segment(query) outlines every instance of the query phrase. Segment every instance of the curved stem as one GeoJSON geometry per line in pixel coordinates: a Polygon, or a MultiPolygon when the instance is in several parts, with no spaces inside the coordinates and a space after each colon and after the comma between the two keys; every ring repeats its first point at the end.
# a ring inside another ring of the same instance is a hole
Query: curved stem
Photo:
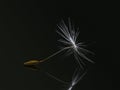
{"type": "Polygon", "coordinates": [[[39,62],[43,62],[51,58],[65,50],[70,48],[72,47],[66,47],[54,53],[41,61],[39,62]]]}
{"type": "Polygon", "coordinates": [[[68,86],[69,82],[64,81],[58,78],[47,72],[46,73],[47,75],[52,78],[64,84],[67,84],[68,86]]]}

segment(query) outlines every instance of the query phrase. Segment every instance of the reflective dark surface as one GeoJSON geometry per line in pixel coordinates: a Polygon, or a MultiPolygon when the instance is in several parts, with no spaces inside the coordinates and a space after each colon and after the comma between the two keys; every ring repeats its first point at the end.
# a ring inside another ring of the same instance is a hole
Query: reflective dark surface
{"type": "MultiPolygon", "coordinates": [[[[112,55],[112,47],[105,44],[107,40],[109,43],[109,38],[105,36],[108,35],[107,31],[101,29],[97,30],[96,26],[98,18],[95,14],[96,10],[94,12],[93,10],[95,7],[92,8],[90,3],[90,8],[85,2],[85,5],[79,2],[74,2],[50,1],[32,0],[27,1],[25,0],[18,0],[14,1],[8,0],[10,1],[2,1],[1,5],[0,26],[0,83],[0,90],[65,90],[66,86],[60,83],[46,75],[45,72],[49,72],[61,79],[66,81],[70,80],[76,66],[74,58],[72,56],[68,57],[64,57],[62,53],[58,55],[46,62],[39,64],[39,68],[34,66],[30,67],[24,67],[24,62],[31,59],[43,59],[48,56],[57,51],[60,44],[56,42],[59,37],[58,37],[55,31],[57,27],[55,26],[62,18],[66,21],[69,16],[77,27],[80,27],[80,32],[79,41],[87,42],[88,46],[87,48],[96,54],[95,56],[89,56],[92,60],[96,62],[96,64],[92,64],[85,61],[87,70],[88,71],[86,75],[72,90],[112,90],[112,71],[109,67],[115,66],[116,63],[111,61],[112,55]],[[102,31],[104,35],[98,32],[102,31]]],[[[101,24],[105,22],[102,20],[101,24]]]]}

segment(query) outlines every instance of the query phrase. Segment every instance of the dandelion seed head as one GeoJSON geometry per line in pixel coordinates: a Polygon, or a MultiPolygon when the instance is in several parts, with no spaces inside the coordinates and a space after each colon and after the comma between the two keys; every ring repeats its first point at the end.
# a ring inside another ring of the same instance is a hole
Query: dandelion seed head
{"type": "Polygon", "coordinates": [[[66,24],[63,20],[61,22],[58,26],[57,24],[58,28],[57,32],[62,38],[58,41],[62,43],[63,43],[64,47],[61,49],[68,50],[67,54],[68,52],[68,54],[72,54],[76,57],[75,58],[80,65],[81,66],[82,66],[81,63],[84,64],[81,59],[81,57],[85,59],[90,62],[95,63],[93,61],[88,58],[87,57],[83,52],[88,52],[92,53],[90,51],[82,47],[84,46],[82,42],[78,42],[77,40],[79,35],[79,31],[78,30],[79,30],[77,27],[77,29],[73,26],[75,25],[72,25],[70,19],[68,19],[68,27],[66,24]]]}

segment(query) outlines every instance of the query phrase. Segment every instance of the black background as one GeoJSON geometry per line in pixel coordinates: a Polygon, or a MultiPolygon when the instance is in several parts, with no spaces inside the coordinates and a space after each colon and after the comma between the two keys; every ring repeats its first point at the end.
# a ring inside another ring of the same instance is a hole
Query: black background
{"type": "MultiPolygon", "coordinates": [[[[97,9],[88,2],[83,4],[82,2],[68,1],[49,1],[33,0],[25,1],[27,0],[5,1],[5,0],[0,3],[1,8],[0,15],[0,72],[0,90],[67,90],[62,84],[49,77],[42,72],[46,71],[51,72],[56,76],[61,78],[64,80],[70,80],[71,75],[75,69],[73,67],[75,66],[73,57],[60,57],[59,55],[53,58],[53,60],[45,63],[40,66],[41,71],[33,71],[29,69],[22,67],[24,62],[30,59],[42,59],[57,51],[58,50],[57,35],[55,31],[57,27],[56,26],[63,18],[66,22],[69,16],[76,26],[80,28],[80,35],[78,41],[88,42],[88,49],[94,52],[96,56],[90,56],[92,60],[96,62],[96,64],[93,64],[86,62],[86,67],[88,71],[87,75],[72,89],[75,90],[115,90],[112,86],[112,69],[109,68],[109,66],[114,66],[115,62],[114,64],[110,59],[112,58],[112,48],[105,43],[110,41],[106,34],[101,35],[101,31],[98,26],[97,20],[99,19],[96,14],[97,9]]],[[[103,21],[99,25],[103,26],[101,25],[105,22],[103,21]]]]}

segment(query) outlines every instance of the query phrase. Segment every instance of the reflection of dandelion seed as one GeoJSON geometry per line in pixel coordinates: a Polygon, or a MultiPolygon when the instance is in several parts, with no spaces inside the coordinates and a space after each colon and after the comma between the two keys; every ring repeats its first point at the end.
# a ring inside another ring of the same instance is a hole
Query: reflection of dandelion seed
{"type": "Polygon", "coordinates": [[[79,42],[81,43],[78,43],[77,40],[79,33],[77,28],[77,31],[71,23],[69,18],[68,25],[68,27],[62,19],[62,21],[58,26],[59,31],[58,29],[57,32],[57,33],[63,38],[58,41],[62,42],[65,46],[64,47],[55,53],[44,59],[39,61],[39,60],[30,61],[24,64],[29,64],[29,62],[31,66],[32,62],[33,62],[34,65],[39,63],[42,62],[43,62],[60,53],[63,51],[67,50],[67,52],[65,53],[69,54],[73,54],[75,58],[81,67],[82,67],[82,64],[84,64],[82,60],[81,61],[81,57],[92,63],[94,63],[93,61],[86,57],[86,55],[82,52],[87,52],[92,53],[88,50],[83,48],[82,46],[84,46],[83,43],[79,42]]]}
{"type": "Polygon", "coordinates": [[[86,72],[81,75],[80,74],[79,68],[78,70],[77,68],[74,74],[73,74],[71,83],[69,87],[68,86],[68,90],[72,90],[73,87],[83,78],[86,73],[86,72]]]}
{"type": "Polygon", "coordinates": [[[49,73],[46,74],[58,81],[66,85],[67,85],[67,90],[72,90],[73,87],[85,76],[86,72],[81,75],[80,72],[80,68],[77,68],[72,76],[72,80],[70,82],[66,82],[54,76],[49,73]]]}
{"type": "MultiPolygon", "coordinates": [[[[64,90],[72,90],[75,85],[78,84],[79,81],[85,76],[86,73],[85,71],[84,73],[82,72],[82,73],[80,73],[81,72],[80,67],[76,68],[76,70],[74,72],[70,81],[64,81],[54,76],[51,73],[48,72],[42,72],[48,75],[48,76],[56,80],[56,81],[60,82],[62,84],[65,86],[64,90]],[[83,74],[82,74],[83,73],[83,74]]],[[[27,68],[37,71],[40,70],[40,68],[36,66],[29,66],[27,68]]]]}

